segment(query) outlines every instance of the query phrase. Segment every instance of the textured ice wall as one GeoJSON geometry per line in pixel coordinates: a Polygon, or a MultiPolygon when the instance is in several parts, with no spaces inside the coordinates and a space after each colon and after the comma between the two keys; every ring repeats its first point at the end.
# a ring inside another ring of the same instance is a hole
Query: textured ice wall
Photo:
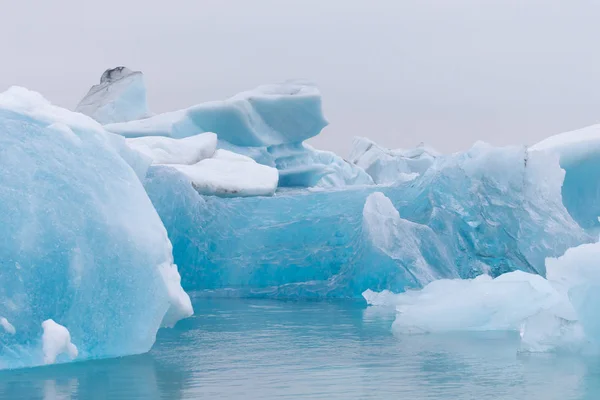
{"type": "Polygon", "coordinates": [[[60,356],[64,347],[71,357],[76,353],[60,338],[57,349],[51,346],[53,335],[43,335],[42,323],[50,318],[70,333],[70,341],[78,350],[77,360],[129,355],[148,351],[154,342],[156,332],[161,325],[170,325],[192,313],[190,300],[181,287],[166,231],[136,174],[144,175],[148,162],[125,146],[123,138],[108,133],[89,117],[52,106],[38,94],[21,88],[13,88],[0,95],[0,260],[0,314],[3,328],[0,332],[0,369],[40,365],[49,360],[68,361],[60,356]]]}
{"type": "Polygon", "coordinates": [[[238,295],[284,297],[359,297],[365,289],[401,291],[421,286],[433,278],[448,277],[472,278],[483,272],[496,276],[508,271],[519,270],[545,274],[544,261],[546,257],[561,255],[568,247],[592,240],[569,215],[561,202],[561,185],[564,175],[555,157],[543,153],[531,154],[523,147],[495,148],[479,143],[467,152],[443,158],[417,179],[391,187],[361,187],[340,191],[283,191],[270,198],[226,199],[200,196],[183,176],[174,171],[158,167],[151,168],[145,186],[168,231],[185,289],[219,290],[213,295],[238,295]],[[378,217],[376,204],[367,203],[368,196],[376,190],[388,197],[398,215],[386,204],[378,217]],[[427,273],[419,276],[410,271],[423,271],[418,265],[426,265],[427,273]],[[404,245],[412,251],[396,251],[404,245]],[[386,231],[384,238],[373,236],[386,231]],[[412,236],[402,243],[403,235],[412,236]]]}

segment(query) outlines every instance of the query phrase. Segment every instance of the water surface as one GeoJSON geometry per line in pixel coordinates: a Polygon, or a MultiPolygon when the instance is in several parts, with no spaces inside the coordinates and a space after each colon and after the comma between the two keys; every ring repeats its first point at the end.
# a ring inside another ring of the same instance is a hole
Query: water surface
{"type": "Polygon", "coordinates": [[[149,354],[118,359],[69,364],[0,373],[0,399],[263,399],[270,398],[297,399],[557,399],[600,399],[600,360],[578,356],[543,354],[519,354],[518,334],[507,332],[393,336],[390,329],[394,316],[353,302],[294,302],[199,298],[193,301],[196,313],[192,318],[180,322],[174,329],[160,331],[155,346],[149,354]]]}

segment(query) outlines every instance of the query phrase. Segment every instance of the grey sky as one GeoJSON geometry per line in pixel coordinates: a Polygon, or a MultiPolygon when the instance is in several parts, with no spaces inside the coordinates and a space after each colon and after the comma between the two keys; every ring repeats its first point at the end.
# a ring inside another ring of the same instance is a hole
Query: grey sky
{"type": "Polygon", "coordinates": [[[311,143],[320,148],[335,150],[345,157],[354,135],[367,136],[389,147],[411,147],[423,141],[445,152],[464,149],[477,139],[499,144],[533,143],[548,135],[600,122],[600,58],[597,41],[600,36],[600,1],[586,0],[128,0],[83,1],[79,0],[0,0],[0,90],[15,84],[39,91],[55,103],[72,109],[106,68],[122,65],[145,72],[151,110],[155,112],[169,111],[204,101],[224,98],[258,84],[303,77],[317,83],[323,92],[325,111],[331,125],[311,143]]]}

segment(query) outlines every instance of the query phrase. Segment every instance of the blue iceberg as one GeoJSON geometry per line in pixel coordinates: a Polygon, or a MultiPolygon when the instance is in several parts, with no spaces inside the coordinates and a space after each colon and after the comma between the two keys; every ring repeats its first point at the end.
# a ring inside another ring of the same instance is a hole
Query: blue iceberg
{"type": "Polygon", "coordinates": [[[36,93],[15,87],[0,95],[0,222],[2,271],[0,278],[0,369],[42,365],[47,363],[121,356],[146,352],[153,345],[158,327],[169,326],[192,313],[190,299],[181,288],[167,233],[139,179],[148,167],[149,160],[128,148],[123,138],[106,132],[100,125],[88,117],[53,106],[36,93]]]}
{"type": "Polygon", "coordinates": [[[434,279],[459,277],[472,278],[485,272],[495,277],[505,272],[519,270],[545,275],[545,257],[561,255],[569,247],[594,240],[572,218],[562,204],[561,189],[564,172],[559,166],[557,157],[543,152],[531,152],[524,147],[495,148],[478,143],[468,152],[442,157],[416,179],[390,186],[356,186],[343,190],[281,191],[270,197],[224,199],[199,195],[182,175],[166,167],[151,167],[144,185],[166,227],[174,247],[174,256],[182,275],[182,284],[186,290],[202,290],[207,295],[262,296],[289,298],[312,297],[359,297],[365,289],[399,291],[421,287],[434,279]],[[369,198],[375,192],[382,192],[374,198],[369,198]]]}
{"type": "Polygon", "coordinates": [[[373,184],[372,178],[361,168],[344,160],[333,153],[316,150],[302,142],[317,135],[328,124],[322,112],[322,104],[320,92],[314,85],[299,81],[291,81],[280,84],[264,85],[252,90],[240,93],[227,100],[200,104],[184,109],[134,121],[106,124],[105,129],[129,138],[155,136],[181,139],[207,132],[214,132],[219,138],[218,148],[248,156],[263,165],[279,169],[279,187],[337,187],[360,184],[373,184]]]}

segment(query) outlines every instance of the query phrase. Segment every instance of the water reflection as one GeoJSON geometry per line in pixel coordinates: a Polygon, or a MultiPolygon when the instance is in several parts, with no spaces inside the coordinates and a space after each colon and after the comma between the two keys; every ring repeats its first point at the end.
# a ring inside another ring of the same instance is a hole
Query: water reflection
{"type": "Polygon", "coordinates": [[[107,360],[0,373],[0,399],[125,399],[270,398],[329,399],[342,398],[481,399],[600,399],[600,362],[596,359],[550,354],[518,354],[518,335],[504,332],[471,334],[423,335],[393,337],[390,330],[394,314],[374,312],[354,303],[308,303],[203,299],[195,302],[196,315],[173,329],[161,331],[154,349],[149,354],[112,360],[107,360]]]}

